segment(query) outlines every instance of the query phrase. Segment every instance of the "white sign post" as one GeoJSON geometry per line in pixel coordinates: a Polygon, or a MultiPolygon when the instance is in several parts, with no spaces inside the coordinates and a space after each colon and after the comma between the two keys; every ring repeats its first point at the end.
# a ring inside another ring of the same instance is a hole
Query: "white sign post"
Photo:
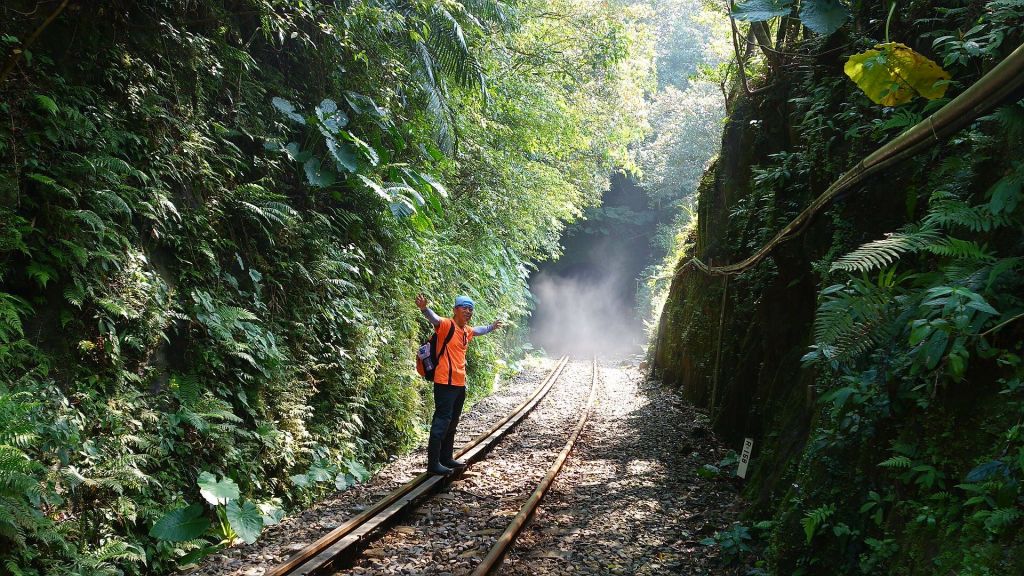
{"type": "Polygon", "coordinates": [[[737,470],[737,476],[741,478],[745,478],[748,465],[753,444],[753,438],[745,438],[743,447],[737,470]]]}

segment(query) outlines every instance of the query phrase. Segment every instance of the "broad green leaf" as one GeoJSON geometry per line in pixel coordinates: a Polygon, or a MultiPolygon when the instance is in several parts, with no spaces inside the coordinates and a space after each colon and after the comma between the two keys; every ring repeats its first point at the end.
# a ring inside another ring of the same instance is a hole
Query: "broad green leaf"
{"type": "Polygon", "coordinates": [[[337,490],[341,491],[346,489],[350,487],[355,484],[355,478],[350,474],[342,473],[338,473],[335,478],[335,486],[337,490]]]}
{"type": "Polygon", "coordinates": [[[447,192],[443,185],[438,181],[430,174],[419,172],[420,177],[429,183],[438,194],[442,197],[447,198],[447,192]]]}
{"type": "Polygon", "coordinates": [[[336,179],[334,172],[328,169],[324,168],[322,161],[316,158],[311,158],[304,163],[304,168],[308,183],[312,186],[322,188],[328,187],[335,183],[336,179]]]}
{"type": "Polygon", "coordinates": [[[170,511],[159,519],[151,528],[149,535],[160,540],[174,542],[193,540],[200,537],[206,532],[210,525],[209,519],[203,515],[204,510],[201,504],[193,504],[186,507],[170,511]]]}
{"type": "Polygon", "coordinates": [[[363,114],[367,113],[378,118],[386,115],[386,111],[379,107],[372,98],[352,91],[347,91],[345,94],[345,100],[354,111],[358,114],[363,114]]]}
{"type": "Polygon", "coordinates": [[[294,142],[289,142],[284,148],[289,157],[298,162],[305,162],[313,155],[309,150],[301,150],[298,143],[294,142]]]}
{"type": "Polygon", "coordinates": [[[856,392],[854,388],[846,386],[832,391],[822,397],[822,402],[832,402],[837,409],[841,409],[852,394],[856,392]]]}
{"type": "Polygon", "coordinates": [[[222,481],[217,481],[216,476],[204,470],[199,477],[197,483],[200,488],[201,495],[210,503],[214,505],[221,505],[239,498],[239,488],[232,478],[224,477],[222,481]]]}
{"type": "Polygon", "coordinates": [[[873,49],[851,56],[844,66],[844,71],[873,102],[886,106],[895,106],[909,102],[917,96],[933,99],[943,97],[951,75],[934,62],[900,43],[877,44],[873,49]]]}
{"type": "Polygon", "coordinates": [[[222,542],[217,544],[203,547],[193,551],[177,559],[177,563],[178,567],[186,566],[195,563],[202,558],[209,555],[217,552],[227,547],[228,543],[222,542]]]}
{"type": "Polygon", "coordinates": [[[371,179],[360,174],[358,177],[363,183],[380,197],[380,198],[389,203],[393,202],[394,200],[380,185],[371,179]]]}
{"type": "Polygon", "coordinates": [[[703,478],[715,478],[721,474],[720,468],[710,464],[705,464],[696,471],[697,475],[703,478]]]}
{"type": "MultiPolygon", "coordinates": [[[[277,525],[285,516],[285,511],[279,506],[275,504],[266,502],[258,504],[258,507],[262,516],[264,526],[277,525]]],[[[274,500],[280,502],[277,498],[274,500]]]]}
{"type": "Polygon", "coordinates": [[[800,522],[804,529],[806,538],[806,543],[809,544],[812,540],[817,527],[817,524],[810,518],[802,518],[800,522]]]}
{"type": "Polygon", "coordinates": [[[309,478],[304,474],[300,474],[296,475],[293,475],[289,477],[293,484],[299,487],[305,487],[309,486],[310,482],[309,478]]]}
{"type": "Polygon", "coordinates": [[[445,159],[446,155],[431,142],[427,142],[419,146],[423,155],[428,161],[431,160],[435,162],[440,162],[445,159]]]}
{"type": "Polygon", "coordinates": [[[330,471],[318,464],[313,463],[306,475],[314,482],[322,482],[330,480],[332,477],[330,471]]]}
{"type": "Polygon", "coordinates": [[[257,540],[263,528],[263,519],[259,510],[252,502],[246,501],[240,503],[236,500],[232,500],[227,505],[225,510],[226,516],[231,527],[239,537],[243,539],[247,544],[252,544],[257,540]]]}
{"type": "Polygon", "coordinates": [[[369,472],[360,462],[353,460],[348,460],[346,463],[348,470],[352,475],[361,482],[367,480],[370,476],[369,472]]]}
{"type": "Polygon", "coordinates": [[[272,105],[290,119],[305,126],[306,122],[303,116],[295,112],[295,107],[288,101],[279,97],[272,97],[272,105]]]}
{"type": "Polygon", "coordinates": [[[923,320],[921,323],[913,327],[909,339],[909,343],[911,346],[915,346],[929,336],[932,330],[932,326],[923,320]]]}
{"type": "Polygon", "coordinates": [[[815,33],[826,36],[831,34],[843,25],[850,17],[850,12],[844,5],[837,0],[803,0],[801,3],[799,17],[802,23],[815,33]]]}
{"type": "Polygon", "coordinates": [[[327,145],[329,150],[334,158],[339,171],[345,170],[351,173],[357,173],[359,166],[356,153],[348,143],[344,142],[338,142],[334,137],[327,139],[327,145]]]}
{"type": "Polygon", "coordinates": [[[324,99],[315,109],[315,113],[321,124],[321,131],[325,137],[329,137],[335,134],[349,122],[348,116],[342,111],[338,109],[337,105],[332,99],[324,99]]]}
{"type": "Polygon", "coordinates": [[[788,15],[791,11],[793,0],[748,0],[744,2],[734,4],[733,9],[733,16],[736,20],[747,21],[765,21],[775,17],[788,15]]]}
{"type": "Polygon", "coordinates": [[[949,336],[947,332],[943,331],[935,331],[927,341],[925,345],[925,362],[926,368],[930,370],[936,367],[941,359],[947,347],[949,336]]]}
{"type": "Polygon", "coordinates": [[[1018,161],[1011,171],[993,185],[989,192],[990,197],[989,208],[993,215],[1004,213],[1009,214],[1015,210],[1021,198],[1022,185],[1024,185],[1024,163],[1018,161]]]}
{"type": "Polygon", "coordinates": [[[422,206],[425,204],[425,200],[419,192],[409,186],[402,184],[389,186],[385,189],[388,194],[396,198],[400,195],[405,196],[414,202],[418,206],[422,206]]]}
{"type": "Polygon", "coordinates": [[[380,157],[376,149],[354,135],[348,132],[343,131],[338,134],[351,142],[359,153],[366,158],[372,166],[377,166],[380,161],[380,157]]]}
{"type": "Polygon", "coordinates": [[[966,367],[966,360],[961,356],[957,354],[951,354],[947,357],[948,365],[947,363],[948,369],[951,375],[958,379],[964,374],[966,367]]]}
{"type": "Polygon", "coordinates": [[[411,201],[403,196],[396,197],[396,201],[390,203],[389,207],[396,218],[405,218],[415,214],[416,210],[411,201]]]}
{"type": "Polygon", "coordinates": [[[979,300],[973,300],[965,305],[967,306],[965,307],[977,310],[984,313],[992,315],[998,315],[998,311],[985,301],[982,299],[979,300]]]}

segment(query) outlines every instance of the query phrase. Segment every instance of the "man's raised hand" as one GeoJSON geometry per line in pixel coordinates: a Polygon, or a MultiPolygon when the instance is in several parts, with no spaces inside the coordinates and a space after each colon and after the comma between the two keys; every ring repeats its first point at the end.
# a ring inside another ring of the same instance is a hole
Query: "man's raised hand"
{"type": "Polygon", "coordinates": [[[421,311],[427,307],[427,300],[425,296],[421,293],[416,296],[416,300],[415,301],[417,306],[421,311]]]}

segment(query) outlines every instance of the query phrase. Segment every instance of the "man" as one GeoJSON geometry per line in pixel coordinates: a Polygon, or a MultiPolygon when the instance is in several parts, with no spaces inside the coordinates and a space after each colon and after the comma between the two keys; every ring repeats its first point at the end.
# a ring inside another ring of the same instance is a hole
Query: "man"
{"type": "Polygon", "coordinates": [[[466,370],[466,352],[468,344],[475,336],[483,335],[503,326],[500,319],[487,326],[468,327],[474,310],[473,301],[467,296],[457,296],[451,318],[440,318],[427,305],[427,301],[423,293],[416,296],[416,304],[428,321],[435,327],[439,357],[434,374],[434,402],[435,406],[428,444],[428,473],[448,476],[455,469],[464,468],[467,463],[453,459],[454,442],[458,423],[465,400],[466,370]],[[447,338],[442,355],[440,349],[447,338]],[[449,331],[454,331],[449,339],[449,331]]]}

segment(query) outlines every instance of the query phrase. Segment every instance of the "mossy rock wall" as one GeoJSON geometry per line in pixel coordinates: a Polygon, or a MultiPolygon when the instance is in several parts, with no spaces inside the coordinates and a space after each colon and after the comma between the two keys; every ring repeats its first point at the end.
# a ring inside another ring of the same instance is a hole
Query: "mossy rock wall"
{"type": "MultiPolygon", "coordinates": [[[[997,363],[972,352],[970,368],[961,380],[946,385],[928,384],[928,395],[884,372],[907,345],[905,334],[891,340],[891,358],[882,347],[863,366],[884,374],[874,386],[885,414],[843,416],[826,394],[842,385],[836,377],[802,365],[815,340],[814,325],[822,289],[848,279],[830,268],[836,258],[923,218],[934,191],[957,188],[969,202],[984,202],[994,185],[1012,171],[1022,149],[1012,123],[983,118],[957,136],[858,184],[755,268],[734,277],[709,276],[686,264],[693,257],[713,266],[738,262],[755,252],[841,174],[908,126],[891,120],[897,114],[928,116],[923,99],[902,111],[873,106],[842,73],[844,45],[869,44],[860,34],[881,17],[880,6],[856,5],[852,24],[829,38],[806,41],[799,65],[773,71],[769,88],[752,96],[741,94],[731,105],[719,157],[705,174],[697,194],[697,223],[689,241],[692,247],[679,262],[651,349],[652,372],[690,401],[710,412],[715,429],[738,453],[745,438],[754,438],[754,448],[745,483],[749,521],[772,520],[759,536],[767,566],[774,574],[1020,574],[1023,570],[1021,528],[978,527],[978,508],[958,485],[983,463],[1015,458],[1014,424],[1022,414],[1001,383],[1012,381],[1020,364],[997,363]],[[925,447],[903,468],[881,466],[903,446],[925,447]],[[876,496],[884,500],[876,521],[868,503],[876,496]],[[969,175],[954,183],[951,174],[969,175]]],[[[998,27],[989,4],[974,1],[932,19],[934,6],[908,5],[891,34],[932,57],[931,38],[988,17],[998,27]]],[[[1003,257],[1017,257],[1022,247],[1010,231],[980,240],[1003,257]]],[[[934,274],[943,261],[929,257],[901,261],[898,273],[934,274]]],[[[956,77],[964,85],[950,92],[954,96],[1000,59],[995,56],[956,77]]],[[[1019,351],[1023,331],[1012,325],[993,345],[1019,351]]],[[[1019,114],[1019,93],[1003,103],[1002,115],[1019,114]]],[[[1003,309],[1018,306],[1010,288],[1003,309]]],[[[1010,499],[1006,517],[1021,513],[1010,499]]]]}

